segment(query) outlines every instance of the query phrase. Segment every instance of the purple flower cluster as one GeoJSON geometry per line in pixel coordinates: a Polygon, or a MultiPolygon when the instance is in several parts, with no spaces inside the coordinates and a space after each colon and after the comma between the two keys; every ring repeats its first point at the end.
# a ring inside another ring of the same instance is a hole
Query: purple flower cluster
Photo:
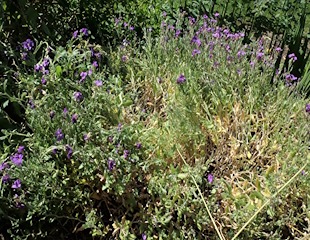
{"type": "Polygon", "coordinates": [[[74,99],[78,102],[81,102],[83,100],[83,96],[81,92],[74,92],[73,97],[74,95],[74,99]]]}
{"type": "Polygon", "coordinates": [[[32,50],[34,46],[34,42],[30,39],[26,39],[23,43],[22,41],[22,46],[24,50],[29,51],[31,51],[32,50]]]}
{"type": "Polygon", "coordinates": [[[89,30],[87,28],[83,28],[81,29],[78,31],[79,30],[74,31],[73,36],[73,38],[77,38],[79,33],[79,32],[85,36],[88,36],[89,34],[89,30]]]}
{"type": "Polygon", "coordinates": [[[186,80],[185,76],[183,75],[185,74],[181,74],[177,79],[177,84],[183,84],[186,80]]]}
{"type": "Polygon", "coordinates": [[[310,103],[308,103],[307,105],[306,103],[306,108],[305,109],[306,113],[310,114],[310,103]]]}

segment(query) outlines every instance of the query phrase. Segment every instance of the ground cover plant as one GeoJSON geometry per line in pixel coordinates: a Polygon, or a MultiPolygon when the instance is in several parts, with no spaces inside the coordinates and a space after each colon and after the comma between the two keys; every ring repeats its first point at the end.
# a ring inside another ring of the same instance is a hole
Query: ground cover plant
{"type": "MultiPolygon", "coordinates": [[[[186,17],[182,11],[176,21],[167,21],[164,12],[159,37],[152,38],[152,28],[145,29],[143,39],[137,38],[134,28],[125,19],[117,19],[116,29],[122,42],[117,49],[109,50],[89,41],[92,32],[85,28],[74,31],[70,40],[63,46],[52,47],[46,42],[36,42],[32,39],[25,40],[22,45],[21,53],[26,51],[28,58],[20,59],[26,67],[32,65],[32,71],[22,71],[17,75],[19,92],[18,100],[26,109],[25,118],[30,132],[21,134],[16,131],[3,131],[5,141],[1,155],[0,208],[1,231],[15,239],[183,239],[305,239],[309,234],[309,129],[310,107],[309,100],[300,95],[296,90],[298,79],[287,70],[273,76],[275,62],[281,48],[268,49],[268,39],[262,38],[246,46],[242,42],[245,33],[235,32],[216,24],[220,14],[186,17]],[[40,61],[31,63],[40,56],[40,61]],[[269,84],[272,77],[275,84],[269,84]]],[[[289,57],[290,67],[296,60],[296,56],[292,53],[289,57]]]]}

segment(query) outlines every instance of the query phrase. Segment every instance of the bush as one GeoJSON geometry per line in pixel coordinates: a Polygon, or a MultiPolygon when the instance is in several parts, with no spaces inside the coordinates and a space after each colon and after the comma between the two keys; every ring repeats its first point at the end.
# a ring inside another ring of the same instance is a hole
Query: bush
{"type": "Polygon", "coordinates": [[[197,18],[182,18],[174,24],[168,20],[161,25],[161,36],[152,39],[152,32],[146,30],[143,42],[134,41],[135,31],[125,27],[122,19],[116,30],[123,41],[116,50],[107,51],[89,41],[89,31],[84,28],[77,31],[64,47],[54,47],[47,44],[34,44],[25,63],[31,65],[32,54],[42,54],[39,62],[35,63],[32,72],[20,74],[18,80],[21,102],[26,102],[26,117],[31,133],[18,141],[9,137],[17,133],[7,132],[5,136],[10,141],[1,155],[1,176],[0,191],[2,222],[11,222],[4,225],[14,239],[59,238],[88,238],[151,239],[217,239],[218,227],[225,238],[232,238],[247,220],[265,203],[271,201],[250,223],[239,235],[239,239],[300,237],[307,228],[306,219],[310,208],[306,205],[309,189],[309,166],[304,163],[309,159],[306,143],[309,139],[308,130],[308,114],[305,110],[306,100],[296,96],[295,89],[296,82],[289,72],[275,76],[277,88],[269,83],[272,76],[276,50],[268,52],[265,46],[267,42],[263,39],[250,45],[242,45],[243,33],[234,33],[226,29],[218,27],[216,17],[205,16],[197,18]],[[215,226],[210,219],[210,215],[217,220],[215,226]]]}

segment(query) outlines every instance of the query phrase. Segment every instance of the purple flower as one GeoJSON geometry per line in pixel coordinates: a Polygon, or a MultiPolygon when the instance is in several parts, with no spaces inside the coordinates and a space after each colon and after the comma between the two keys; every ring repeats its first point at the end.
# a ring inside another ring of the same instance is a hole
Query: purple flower
{"type": "Polygon", "coordinates": [[[77,38],[78,34],[78,30],[76,30],[75,32],[74,30],[73,37],[73,38],[77,38]]]}
{"type": "Polygon", "coordinates": [[[297,80],[297,76],[296,78],[293,74],[287,74],[285,77],[286,81],[288,82],[292,82],[296,80],[297,80]]]}
{"type": "Polygon", "coordinates": [[[198,47],[201,45],[201,41],[196,35],[192,38],[191,43],[195,43],[198,47]]]}
{"type": "Polygon", "coordinates": [[[61,129],[57,129],[55,133],[55,136],[57,141],[61,141],[64,137],[64,134],[63,134],[61,129]]]}
{"type": "Polygon", "coordinates": [[[121,59],[124,63],[125,62],[128,60],[128,57],[125,55],[123,55],[121,59]]]}
{"type": "Polygon", "coordinates": [[[28,53],[27,52],[23,52],[21,55],[21,59],[23,60],[27,60],[28,58],[28,53]]]}
{"type": "Polygon", "coordinates": [[[68,113],[68,109],[66,107],[63,109],[63,113],[64,117],[66,117],[68,113]]]}
{"type": "Polygon", "coordinates": [[[7,183],[10,179],[10,178],[9,174],[7,174],[2,177],[2,181],[3,183],[7,183]]]}
{"type": "Polygon", "coordinates": [[[97,87],[99,87],[103,85],[102,81],[100,80],[95,80],[94,83],[97,87]]]}
{"type": "Polygon", "coordinates": [[[28,102],[28,104],[29,104],[31,109],[34,109],[35,107],[35,105],[32,99],[31,98],[28,102]]]}
{"type": "Polygon", "coordinates": [[[49,115],[51,120],[53,119],[55,115],[55,111],[51,110],[53,111],[50,111],[49,115]]]}
{"type": "Polygon", "coordinates": [[[92,69],[89,69],[87,73],[89,76],[92,75],[93,72],[92,69]]]}
{"type": "Polygon", "coordinates": [[[19,166],[21,166],[23,161],[23,154],[21,153],[17,153],[15,154],[10,157],[10,158],[14,165],[19,166]]]}
{"type": "Polygon", "coordinates": [[[38,72],[43,70],[43,66],[39,65],[41,64],[36,64],[34,67],[35,72],[38,72]]]}
{"type": "Polygon", "coordinates": [[[109,159],[108,162],[108,167],[109,171],[112,171],[114,169],[115,165],[116,165],[114,160],[109,159]]]}
{"type": "Polygon", "coordinates": [[[257,52],[256,56],[258,60],[261,60],[263,58],[264,54],[263,52],[257,52]]]}
{"type": "Polygon", "coordinates": [[[282,48],[278,47],[275,49],[277,52],[281,52],[282,50],[282,48]]]}
{"type": "Polygon", "coordinates": [[[203,16],[203,19],[208,19],[208,17],[205,13],[203,16]]]}
{"type": "Polygon", "coordinates": [[[124,150],[124,154],[123,155],[125,159],[127,159],[130,153],[130,151],[128,150],[124,150]]]}
{"type": "Polygon", "coordinates": [[[136,143],[135,145],[137,149],[141,149],[142,145],[140,142],[136,143]]]}
{"type": "Polygon", "coordinates": [[[195,24],[196,21],[195,18],[190,16],[189,18],[188,16],[189,21],[191,25],[195,24]]]}
{"type": "Polygon", "coordinates": [[[70,145],[66,145],[66,150],[68,160],[69,158],[70,160],[73,154],[73,150],[71,146],[70,145]]]}
{"type": "Polygon", "coordinates": [[[192,52],[192,56],[193,56],[197,55],[201,53],[201,51],[197,49],[194,49],[192,52]]]}
{"type": "Polygon", "coordinates": [[[220,36],[221,36],[219,32],[218,31],[214,33],[211,35],[215,38],[220,38],[220,36]]]}
{"type": "Polygon", "coordinates": [[[13,190],[14,189],[18,189],[21,188],[21,181],[22,180],[18,179],[17,180],[16,179],[12,185],[13,190]]]}
{"type": "Polygon", "coordinates": [[[17,150],[18,153],[23,153],[23,152],[25,148],[24,146],[20,145],[17,150]]]}
{"type": "Polygon", "coordinates": [[[74,95],[75,100],[79,102],[83,100],[83,96],[81,92],[74,92],[73,97],[74,95]]]}
{"type": "Polygon", "coordinates": [[[214,178],[215,177],[211,174],[208,174],[207,179],[208,177],[208,182],[211,183],[213,182],[214,178]]]}
{"type": "Polygon", "coordinates": [[[96,68],[98,67],[98,63],[99,62],[95,61],[91,64],[96,68]]]}
{"type": "Polygon", "coordinates": [[[84,36],[88,36],[88,29],[87,28],[84,28],[80,29],[80,32],[84,34],[84,36]]]}
{"type": "Polygon", "coordinates": [[[147,240],[147,236],[144,232],[141,236],[142,238],[142,240],[147,240]]]}
{"type": "Polygon", "coordinates": [[[43,68],[44,67],[48,67],[50,63],[48,58],[44,58],[43,62],[42,63],[43,68]]]}
{"type": "Polygon", "coordinates": [[[129,24],[126,22],[123,23],[124,27],[128,27],[129,24]]]}
{"type": "Polygon", "coordinates": [[[83,137],[84,141],[88,141],[90,138],[90,133],[86,133],[88,134],[84,134],[83,137]]]}
{"type": "Polygon", "coordinates": [[[306,104],[306,109],[305,109],[307,113],[309,113],[310,115],[310,103],[306,104]]]}
{"type": "Polygon", "coordinates": [[[109,136],[108,139],[108,140],[111,144],[113,141],[113,136],[109,136]]]}
{"type": "Polygon", "coordinates": [[[72,123],[76,123],[78,118],[78,113],[77,115],[76,113],[72,115],[71,119],[72,123]]]}
{"type": "Polygon", "coordinates": [[[49,70],[44,70],[43,73],[44,75],[48,75],[49,74],[49,70]]]}
{"type": "Polygon", "coordinates": [[[252,67],[253,68],[255,64],[252,60],[250,63],[251,68],[252,67]]]}
{"type": "Polygon", "coordinates": [[[164,10],[162,13],[163,18],[164,17],[168,16],[167,15],[167,14],[164,10]]]}
{"type": "Polygon", "coordinates": [[[46,85],[47,82],[45,78],[43,76],[41,80],[42,85],[46,85]]]}
{"type": "Polygon", "coordinates": [[[34,48],[34,42],[30,39],[28,39],[22,43],[23,48],[28,51],[32,50],[33,46],[34,48]]]}
{"type": "Polygon", "coordinates": [[[296,55],[293,53],[292,53],[288,55],[289,59],[293,59],[293,61],[294,63],[297,59],[296,55]]]}
{"type": "Polygon", "coordinates": [[[214,14],[214,18],[215,16],[216,18],[220,16],[220,14],[218,12],[214,14]]]}
{"type": "Polygon", "coordinates": [[[181,84],[185,82],[186,80],[185,76],[183,75],[185,74],[181,74],[178,78],[177,80],[177,84],[181,84]]]}
{"type": "Polygon", "coordinates": [[[240,50],[240,52],[239,50],[237,54],[238,58],[240,58],[245,55],[246,55],[246,52],[242,50],[240,50]]]}
{"type": "Polygon", "coordinates": [[[7,168],[9,167],[8,163],[4,162],[3,161],[0,165],[0,171],[2,171],[7,168]]]}
{"type": "Polygon", "coordinates": [[[133,31],[134,30],[134,26],[130,26],[129,29],[129,30],[133,31]]]}
{"type": "Polygon", "coordinates": [[[122,127],[122,124],[120,122],[118,125],[118,129],[116,130],[121,131],[122,127]]]}
{"type": "Polygon", "coordinates": [[[177,29],[175,33],[175,37],[177,38],[181,33],[181,30],[177,29]]]}
{"type": "Polygon", "coordinates": [[[58,150],[55,146],[52,151],[52,152],[55,156],[58,152],[58,150]]]}
{"type": "Polygon", "coordinates": [[[80,74],[81,80],[80,78],[80,82],[84,82],[87,76],[87,72],[81,72],[80,74]]]}

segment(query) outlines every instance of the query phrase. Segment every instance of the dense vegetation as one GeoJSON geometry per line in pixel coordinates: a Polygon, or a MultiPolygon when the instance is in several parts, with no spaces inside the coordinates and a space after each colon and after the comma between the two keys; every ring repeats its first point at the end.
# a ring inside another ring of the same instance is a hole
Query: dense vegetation
{"type": "Polygon", "coordinates": [[[0,30],[0,127],[0,237],[6,239],[306,239],[310,237],[309,124],[310,119],[309,8],[305,1],[186,1],[142,1],[89,1],[83,0],[45,1],[5,0],[0,7],[2,22],[0,30]]]}

